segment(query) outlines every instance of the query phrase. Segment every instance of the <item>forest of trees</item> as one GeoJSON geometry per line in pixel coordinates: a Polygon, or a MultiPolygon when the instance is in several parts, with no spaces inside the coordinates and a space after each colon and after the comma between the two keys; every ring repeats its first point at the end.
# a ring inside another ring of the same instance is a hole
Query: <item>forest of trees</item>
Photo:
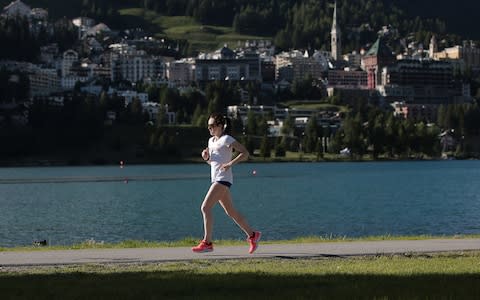
{"type": "MultiPolygon", "coordinates": [[[[178,90],[162,86],[137,86],[148,93],[152,101],[169,105],[169,110],[176,112],[177,126],[166,125],[165,110],[159,110],[158,123],[151,123],[148,114],[142,112],[140,101],[136,99],[126,107],[122,98],[104,93],[98,98],[83,95],[76,90],[63,106],[52,106],[44,101],[37,101],[29,108],[29,123],[24,128],[12,125],[3,126],[0,132],[0,138],[4,146],[0,149],[0,153],[4,159],[33,155],[45,155],[49,153],[70,153],[102,144],[106,151],[112,153],[129,149],[141,149],[142,154],[155,156],[168,154],[166,157],[178,159],[187,158],[191,153],[182,153],[179,149],[196,149],[184,146],[185,140],[176,136],[186,131],[197,128],[199,132],[191,136],[187,140],[197,142],[197,147],[201,147],[207,134],[205,126],[209,114],[215,111],[223,111],[224,106],[239,103],[238,87],[231,83],[213,82],[206,87],[206,93],[202,94],[194,90],[188,93],[179,94],[178,90]],[[115,112],[117,116],[113,127],[104,125],[107,111],[115,112]],[[112,134],[112,128],[125,128],[120,134],[112,134]]],[[[406,158],[439,157],[442,151],[438,135],[448,129],[456,140],[461,141],[453,153],[458,157],[475,157],[475,146],[469,142],[480,135],[480,109],[477,104],[468,104],[441,106],[438,111],[438,120],[435,124],[422,119],[416,120],[399,118],[394,116],[392,111],[363,103],[354,107],[350,106],[340,128],[336,129],[317,125],[316,117],[311,117],[304,129],[295,128],[291,119],[286,119],[283,130],[284,136],[276,138],[269,136],[267,121],[274,120],[272,115],[257,116],[251,113],[247,116],[248,122],[243,125],[240,120],[233,120],[233,132],[247,147],[253,153],[258,149],[262,157],[283,157],[287,151],[316,154],[319,159],[326,153],[338,154],[341,149],[348,147],[351,151],[351,159],[359,159],[369,154],[373,159],[381,158],[406,158]],[[328,139],[328,147],[324,143],[328,139]]]]}
{"type": "Polygon", "coordinates": [[[70,21],[62,18],[53,23],[52,33],[47,33],[45,27],[37,34],[32,33],[27,19],[15,18],[0,18],[0,43],[3,45],[0,48],[0,59],[34,62],[37,61],[40,53],[40,47],[52,43],[57,43],[61,52],[71,48],[76,41],[78,34],[76,29],[70,21]]]}

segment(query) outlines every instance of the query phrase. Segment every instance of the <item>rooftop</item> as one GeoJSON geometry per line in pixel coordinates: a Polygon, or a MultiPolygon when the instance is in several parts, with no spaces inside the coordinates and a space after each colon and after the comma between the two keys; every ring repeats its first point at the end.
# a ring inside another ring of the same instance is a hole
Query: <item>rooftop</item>
{"type": "Polygon", "coordinates": [[[372,56],[389,57],[393,57],[393,55],[392,51],[385,42],[383,38],[378,38],[365,55],[366,56],[372,56]]]}

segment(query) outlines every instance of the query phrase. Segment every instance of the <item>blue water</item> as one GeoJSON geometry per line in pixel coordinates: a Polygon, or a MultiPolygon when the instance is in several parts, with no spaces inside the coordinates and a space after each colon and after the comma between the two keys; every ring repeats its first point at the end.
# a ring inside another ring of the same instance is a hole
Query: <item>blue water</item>
{"type": "MultiPolygon", "coordinates": [[[[257,164],[244,163],[234,167],[235,180],[232,192],[235,205],[245,216],[252,226],[262,231],[265,239],[285,239],[310,235],[326,235],[354,237],[376,235],[427,235],[480,234],[480,161],[435,161],[429,162],[310,163],[279,163],[257,164]]],[[[200,205],[209,186],[209,166],[205,164],[170,165],[87,167],[0,168],[0,246],[30,245],[32,241],[45,239],[54,245],[78,243],[92,238],[97,241],[116,242],[129,239],[158,241],[163,240],[177,240],[189,236],[201,238],[203,232],[200,205]]],[[[215,209],[214,239],[244,239],[243,234],[217,205],[215,209]]]]}

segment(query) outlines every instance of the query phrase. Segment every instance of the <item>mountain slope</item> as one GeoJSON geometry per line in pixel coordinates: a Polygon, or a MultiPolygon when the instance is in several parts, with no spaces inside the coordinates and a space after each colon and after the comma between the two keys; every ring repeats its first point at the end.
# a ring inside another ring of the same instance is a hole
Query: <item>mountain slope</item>
{"type": "MultiPolygon", "coordinates": [[[[323,48],[329,44],[333,0],[177,0],[173,1],[151,0],[69,0],[69,5],[65,5],[63,0],[23,0],[32,7],[43,7],[48,9],[51,18],[56,19],[64,16],[71,18],[83,15],[92,17],[101,22],[105,22],[112,28],[120,29],[136,27],[141,27],[158,36],[190,41],[192,35],[197,36],[205,35],[206,39],[192,43],[208,49],[222,43],[226,34],[227,40],[265,38],[273,39],[279,49],[300,48],[323,48]],[[161,17],[178,16],[184,15],[196,25],[191,31],[186,26],[164,26],[161,17]],[[136,15],[124,13],[129,8],[135,8],[142,14],[136,15]]],[[[404,37],[413,32],[417,42],[427,43],[432,33],[445,36],[450,33],[459,35],[465,39],[480,39],[480,31],[476,30],[480,25],[480,19],[474,15],[480,8],[480,2],[465,0],[456,0],[454,6],[446,0],[431,1],[407,0],[337,0],[339,23],[342,28],[343,35],[344,51],[358,49],[376,38],[376,32],[384,25],[392,25],[399,30],[400,37],[404,37]]],[[[0,0],[0,5],[5,6],[10,1],[0,0]]],[[[456,42],[461,39],[457,37],[456,42]]]]}
{"type": "Polygon", "coordinates": [[[395,0],[394,3],[405,11],[407,15],[413,18],[417,16],[424,18],[438,18],[444,20],[447,26],[447,32],[457,34],[467,39],[480,39],[480,32],[478,29],[480,26],[480,18],[478,18],[478,13],[480,10],[480,2],[468,0],[459,0],[453,1],[439,0],[435,1],[415,0],[395,0]]]}

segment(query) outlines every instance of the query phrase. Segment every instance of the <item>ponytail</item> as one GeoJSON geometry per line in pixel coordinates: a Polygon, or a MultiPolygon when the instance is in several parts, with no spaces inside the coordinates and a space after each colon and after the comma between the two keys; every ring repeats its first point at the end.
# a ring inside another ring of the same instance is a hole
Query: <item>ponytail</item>
{"type": "Polygon", "coordinates": [[[232,124],[231,119],[225,116],[224,118],[225,120],[224,129],[224,133],[230,135],[232,134],[232,124]]]}

